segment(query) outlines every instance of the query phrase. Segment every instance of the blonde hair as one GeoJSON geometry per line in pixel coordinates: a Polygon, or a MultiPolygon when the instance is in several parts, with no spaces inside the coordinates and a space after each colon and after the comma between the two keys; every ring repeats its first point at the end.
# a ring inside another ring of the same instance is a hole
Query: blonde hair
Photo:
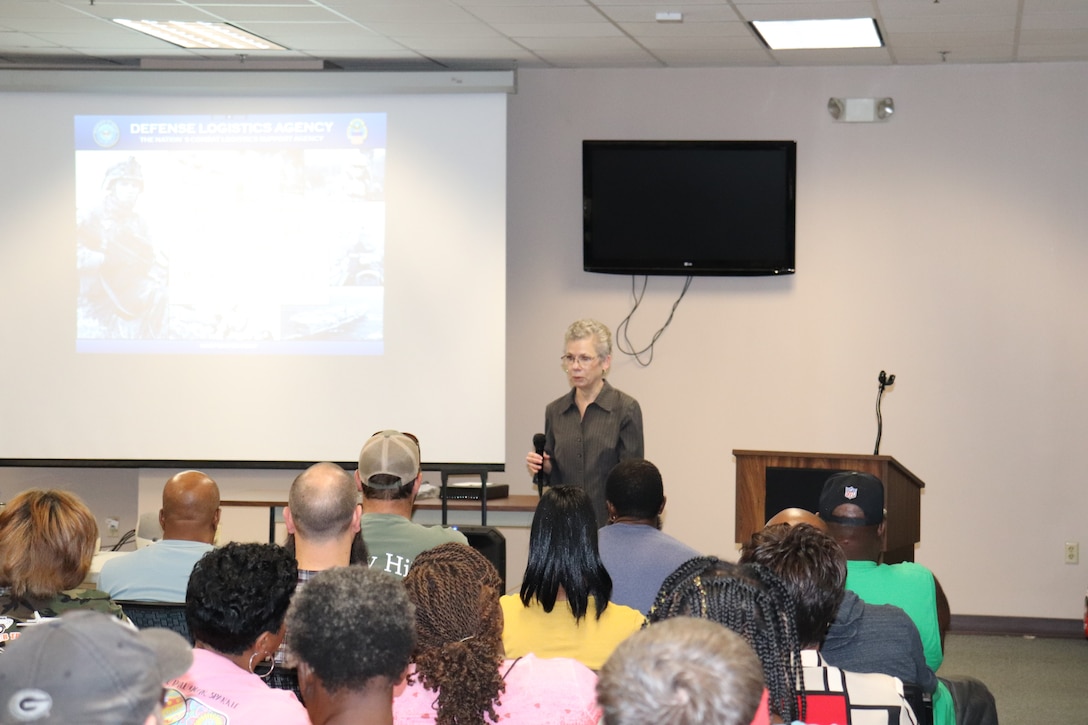
{"type": "Polygon", "coordinates": [[[0,586],[9,587],[13,596],[52,597],[62,591],[78,587],[85,579],[95,552],[98,533],[95,517],[79,497],[71,493],[58,490],[31,489],[14,496],[0,514],[0,586]]]}

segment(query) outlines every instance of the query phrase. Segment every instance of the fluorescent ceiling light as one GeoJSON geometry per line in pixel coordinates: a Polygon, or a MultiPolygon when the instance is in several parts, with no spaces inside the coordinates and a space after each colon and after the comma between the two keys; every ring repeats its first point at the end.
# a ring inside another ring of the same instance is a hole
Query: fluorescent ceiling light
{"type": "Polygon", "coordinates": [[[871,18],[854,18],[849,19],[794,20],[786,21],[751,21],[751,25],[769,47],[774,50],[801,49],[866,48],[884,47],[875,19],[871,18]]]}
{"type": "Polygon", "coordinates": [[[185,48],[196,49],[263,50],[286,50],[286,48],[225,23],[113,19],[114,22],[185,48]]]}

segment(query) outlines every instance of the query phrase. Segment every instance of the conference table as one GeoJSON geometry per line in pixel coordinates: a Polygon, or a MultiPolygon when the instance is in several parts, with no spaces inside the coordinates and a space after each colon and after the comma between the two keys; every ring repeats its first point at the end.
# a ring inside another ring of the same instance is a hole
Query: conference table
{"type": "MultiPolygon", "coordinates": [[[[517,528],[530,527],[539,499],[537,494],[525,495],[514,495],[486,500],[486,510],[480,500],[464,499],[446,499],[444,512],[443,501],[439,498],[416,499],[412,520],[421,524],[480,525],[517,528]]],[[[282,524],[282,509],[287,506],[286,491],[269,491],[253,490],[231,492],[228,498],[221,500],[221,507],[268,508],[269,542],[276,542],[276,524],[282,524]]]]}

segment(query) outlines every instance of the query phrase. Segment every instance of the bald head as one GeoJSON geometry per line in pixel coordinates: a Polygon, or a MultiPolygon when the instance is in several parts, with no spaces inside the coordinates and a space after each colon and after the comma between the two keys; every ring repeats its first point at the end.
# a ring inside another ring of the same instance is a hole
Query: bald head
{"type": "Polygon", "coordinates": [[[786,508],[776,514],[768,520],[765,527],[768,527],[779,524],[786,524],[792,526],[800,524],[807,524],[823,532],[827,532],[827,525],[817,514],[801,508],[786,508]]]}
{"type": "Polygon", "coordinates": [[[353,478],[335,463],[323,462],[312,465],[293,481],[289,494],[288,505],[293,526],[297,537],[317,541],[328,541],[344,535],[350,531],[357,506],[358,493],[353,478]]]}
{"type": "Polygon", "coordinates": [[[164,486],[162,507],[159,518],[164,539],[186,540],[213,544],[220,514],[220,493],[215,481],[201,471],[182,471],[171,477],[164,486]]]}

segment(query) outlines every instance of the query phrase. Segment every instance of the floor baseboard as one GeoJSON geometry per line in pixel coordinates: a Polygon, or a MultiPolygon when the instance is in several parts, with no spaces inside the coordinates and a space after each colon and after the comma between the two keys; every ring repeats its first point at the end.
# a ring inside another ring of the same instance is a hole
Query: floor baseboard
{"type": "Polygon", "coordinates": [[[951,620],[949,632],[955,634],[970,634],[1028,636],[1056,638],[1085,638],[1084,622],[1074,619],[989,616],[973,615],[957,615],[953,614],[951,620]]]}

